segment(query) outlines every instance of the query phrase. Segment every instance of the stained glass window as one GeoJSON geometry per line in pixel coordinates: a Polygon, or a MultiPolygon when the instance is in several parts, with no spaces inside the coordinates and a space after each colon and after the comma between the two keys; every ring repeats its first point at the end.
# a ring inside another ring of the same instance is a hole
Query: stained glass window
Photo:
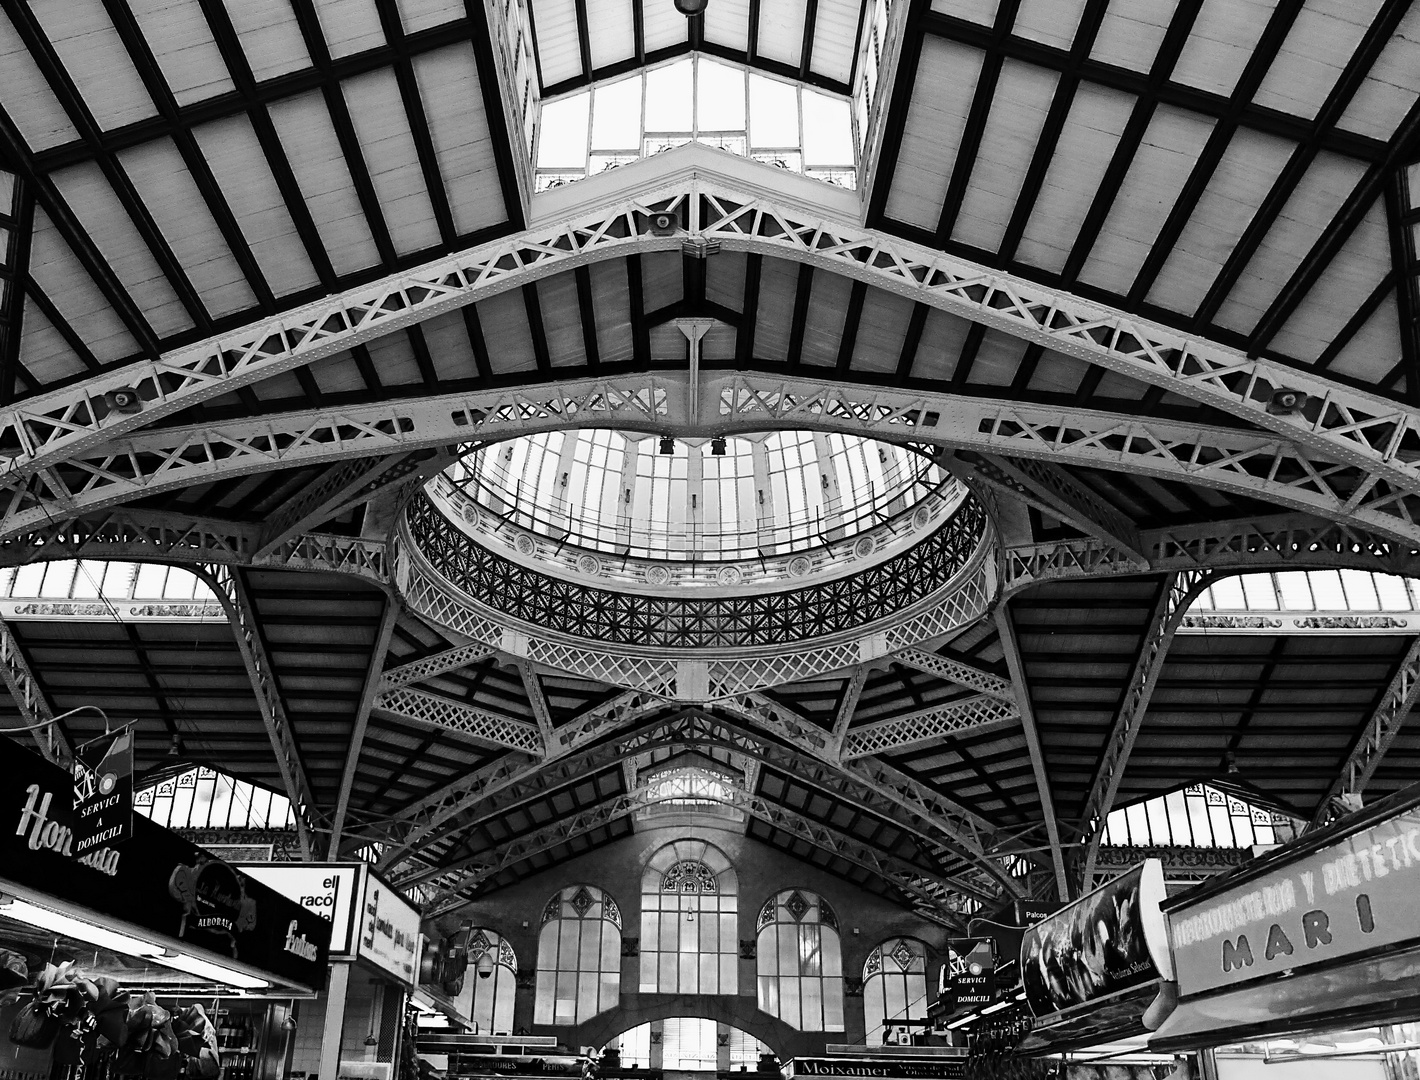
{"type": "Polygon", "coordinates": [[[793,889],[778,893],[763,905],[757,923],[758,1000],[760,1009],[801,1031],[844,1031],[841,949],[837,918],[831,907],[812,891],[793,889]]]}
{"type": "Polygon", "coordinates": [[[497,933],[487,928],[475,928],[470,931],[468,946],[468,966],[462,991],[454,1004],[477,1025],[477,1034],[512,1034],[517,966],[516,955],[511,945],[497,933]]]}
{"type": "Polygon", "coordinates": [[[863,967],[864,991],[865,1045],[877,1045],[883,1041],[884,1020],[925,1019],[927,1005],[926,952],[923,943],[913,938],[899,937],[882,942],[869,955],[863,967]]]}
{"type": "Polygon", "coordinates": [[[617,1005],[620,987],[621,918],[617,903],[594,886],[570,885],[553,896],[544,908],[539,939],[536,981],[535,1022],[539,1024],[574,1025],[617,1005]]]}
{"type": "Polygon", "coordinates": [[[720,994],[738,993],[737,900],[737,877],[726,856],[716,848],[699,840],[680,840],[664,846],[653,855],[643,876],[640,964],[640,992],[720,994]]]}

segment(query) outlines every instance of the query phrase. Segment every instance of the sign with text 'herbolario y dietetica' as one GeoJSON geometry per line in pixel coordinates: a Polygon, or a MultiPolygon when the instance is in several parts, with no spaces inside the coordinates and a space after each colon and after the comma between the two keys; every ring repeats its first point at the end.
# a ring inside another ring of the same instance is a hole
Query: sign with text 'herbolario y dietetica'
{"type": "Polygon", "coordinates": [[[351,959],[354,955],[354,927],[356,910],[361,894],[362,864],[260,863],[238,863],[243,872],[330,922],[332,927],[329,955],[332,960],[351,959]]]}
{"type": "Polygon", "coordinates": [[[1189,996],[1340,959],[1350,955],[1420,938],[1420,808],[1412,808],[1224,890],[1170,910],[1167,917],[1180,995],[1189,996]]]}

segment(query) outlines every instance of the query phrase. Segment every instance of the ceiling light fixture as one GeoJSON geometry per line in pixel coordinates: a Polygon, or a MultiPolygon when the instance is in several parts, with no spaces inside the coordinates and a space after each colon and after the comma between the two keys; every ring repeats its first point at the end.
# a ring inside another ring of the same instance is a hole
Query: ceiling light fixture
{"type": "Polygon", "coordinates": [[[664,436],[659,438],[659,453],[662,455],[673,455],[675,451],[675,442],[673,438],[664,436]]]}
{"type": "Polygon", "coordinates": [[[727,440],[723,437],[711,438],[710,446],[712,456],[725,456],[727,452],[727,440]]]}
{"type": "Polygon", "coordinates": [[[244,989],[268,989],[271,984],[267,981],[210,961],[186,954],[165,950],[150,957],[155,962],[200,977],[244,989]]]}
{"type": "Polygon", "coordinates": [[[75,917],[16,898],[7,898],[0,902],[0,915],[60,935],[72,938],[119,953],[133,956],[152,957],[161,952],[162,947],[154,943],[116,932],[75,917]]]}

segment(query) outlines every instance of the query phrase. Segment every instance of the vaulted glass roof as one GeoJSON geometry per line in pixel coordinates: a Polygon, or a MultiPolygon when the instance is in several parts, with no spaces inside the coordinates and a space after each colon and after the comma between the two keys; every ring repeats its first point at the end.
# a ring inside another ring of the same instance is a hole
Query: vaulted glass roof
{"type": "Polygon", "coordinates": [[[576,430],[532,435],[475,449],[449,469],[450,478],[480,505],[519,527],[580,547],[646,558],[729,560],[804,550],[848,538],[906,511],[950,480],[944,470],[908,447],[839,434],[792,431],[712,439],[673,440],[607,430],[576,430]]]}

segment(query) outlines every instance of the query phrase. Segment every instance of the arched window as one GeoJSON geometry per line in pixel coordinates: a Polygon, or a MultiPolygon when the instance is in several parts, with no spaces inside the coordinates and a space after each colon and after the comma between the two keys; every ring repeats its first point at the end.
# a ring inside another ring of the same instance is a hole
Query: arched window
{"type": "Polygon", "coordinates": [[[863,967],[863,990],[866,1045],[875,1045],[881,1042],[884,1019],[924,1019],[926,1015],[927,997],[925,945],[916,939],[900,937],[883,941],[869,955],[863,967]]]}
{"type": "Polygon", "coordinates": [[[574,1025],[618,1004],[620,975],[621,917],[616,902],[597,888],[573,884],[554,895],[544,908],[539,939],[536,981],[535,1020],[537,1024],[574,1025]]]}
{"type": "Polygon", "coordinates": [[[477,1034],[509,1034],[513,1031],[514,1001],[516,986],[517,960],[512,946],[497,933],[484,927],[470,931],[468,946],[468,965],[462,991],[455,1002],[456,1006],[477,1025],[477,1034]]]}
{"type": "Polygon", "coordinates": [[[770,898],[761,909],[757,923],[758,1004],[759,1008],[801,1031],[843,1031],[843,986],[838,920],[831,907],[812,892],[795,889],[782,892],[770,898]]]}
{"type": "Polygon", "coordinates": [[[653,855],[643,876],[640,966],[640,992],[732,994],[738,993],[737,908],[737,877],[726,856],[716,848],[699,840],[682,840],[663,846],[653,855]]]}

